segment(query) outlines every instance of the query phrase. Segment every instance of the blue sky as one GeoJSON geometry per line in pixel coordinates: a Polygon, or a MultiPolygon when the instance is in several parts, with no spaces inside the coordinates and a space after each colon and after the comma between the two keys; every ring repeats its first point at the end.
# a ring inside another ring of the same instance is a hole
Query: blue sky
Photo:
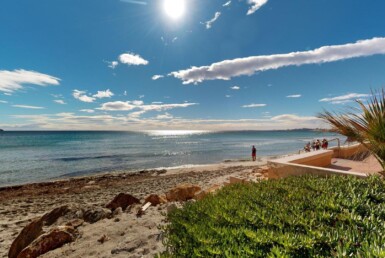
{"type": "Polygon", "coordinates": [[[282,129],[324,126],[315,116],[324,109],[341,110],[356,99],[366,100],[372,89],[381,89],[385,84],[385,1],[329,0],[143,0],[2,0],[0,11],[0,127],[7,130],[115,130],[190,129],[207,130],[282,129]]]}

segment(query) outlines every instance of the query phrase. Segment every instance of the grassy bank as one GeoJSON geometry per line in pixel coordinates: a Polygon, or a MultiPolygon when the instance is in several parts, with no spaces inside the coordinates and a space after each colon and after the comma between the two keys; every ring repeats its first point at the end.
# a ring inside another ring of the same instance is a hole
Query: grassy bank
{"type": "Polygon", "coordinates": [[[348,256],[362,257],[385,256],[385,182],[378,177],[372,177],[365,179],[359,179],[351,177],[339,177],[335,176],[326,178],[305,176],[265,181],[257,184],[235,185],[223,188],[216,194],[194,203],[187,203],[183,209],[176,210],[168,215],[170,223],[166,228],[166,238],[165,243],[168,249],[164,256],[183,257],[311,257],[348,256]]]}

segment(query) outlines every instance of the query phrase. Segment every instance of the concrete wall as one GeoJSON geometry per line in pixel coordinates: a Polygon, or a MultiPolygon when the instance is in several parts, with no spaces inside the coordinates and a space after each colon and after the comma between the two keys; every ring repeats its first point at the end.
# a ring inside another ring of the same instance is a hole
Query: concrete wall
{"type": "Polygon", "coordinates": [[[367,150],[363,145],[359,144],[353,144],[355,145],[336,147],[338,146],[330,148],[330,150],[333,150],[334,152],[333,158],[341,158],[343,159],[350,158],[355,155],[357,155],[361,153],[366,152],[367,150]]]}
{"type": "Polygon", "coordinates": [[[271,161],[268,162],[269,168],[269,173],[268,178],[282,178],[290,176],[309,175],[319,175],[323,176],[332,175],[346,175],[355,176],[363,178],[367,176],[367,175],[360,173],[355,172],[343,171],[332,169],[317,167],[298,164],[290,163],[283,163],[271,161]]]}
{"type": "Polygon", "coordinates": [[[327,150],[321,150],[302,154],[294,155],[274,160],[268,161],[269,171],[268,178],[280,178],[289,176],[306,175],[304,174],[317,175],[329,175],[333,174],[342,175],[351,175],[361,177],[366,177],[366,175],[362,173],[344,171],[333,169],[326,168],[331,165],[331,161],[332,157],[349,157],[365,150],[365,148],[358,144],[359,145],[345,146],[338,149],[338,147],[327,150]]]}

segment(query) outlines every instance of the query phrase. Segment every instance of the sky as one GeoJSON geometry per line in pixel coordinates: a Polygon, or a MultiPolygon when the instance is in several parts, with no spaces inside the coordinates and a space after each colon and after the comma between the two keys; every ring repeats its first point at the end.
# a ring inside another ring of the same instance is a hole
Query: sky
{"type": "Polygon", "coordinates": [[[2,0],[0,11],[0,128],[7,130],[261,130],[326,127],[317,117],[318,112],[343,110],[358,100],[366,101],[372,92],[385,86],[385,1],[377,0],[187,0],[2,0]]]}

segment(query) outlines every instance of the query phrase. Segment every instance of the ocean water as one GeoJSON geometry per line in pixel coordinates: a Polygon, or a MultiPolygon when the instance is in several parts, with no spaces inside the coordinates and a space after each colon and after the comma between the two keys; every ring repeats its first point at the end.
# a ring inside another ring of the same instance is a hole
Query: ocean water
{"type": "MultiPolygon", "coordinates": [[[[257,149],[257,156],[269,157],[299,152],[308,141],[325,138],[330,140],[336,138],[345,139],[339,135],[308,130],[297,130],[293,131],[242,131],[220,132],[196,131],[157,131],[135,132],[120,132],[70,131],[58,132],[54,131],[40,132],[0,132],[0,186],[12,185],[49,180],[68,177],[120,170],[131,170],[185,166],[192,165],[217,163],[226,160],[250,160],[251,146],[255,145],[257,149]]],[[[336,145],[338,141],[331,141],[330,146],[336,145]]]]}

